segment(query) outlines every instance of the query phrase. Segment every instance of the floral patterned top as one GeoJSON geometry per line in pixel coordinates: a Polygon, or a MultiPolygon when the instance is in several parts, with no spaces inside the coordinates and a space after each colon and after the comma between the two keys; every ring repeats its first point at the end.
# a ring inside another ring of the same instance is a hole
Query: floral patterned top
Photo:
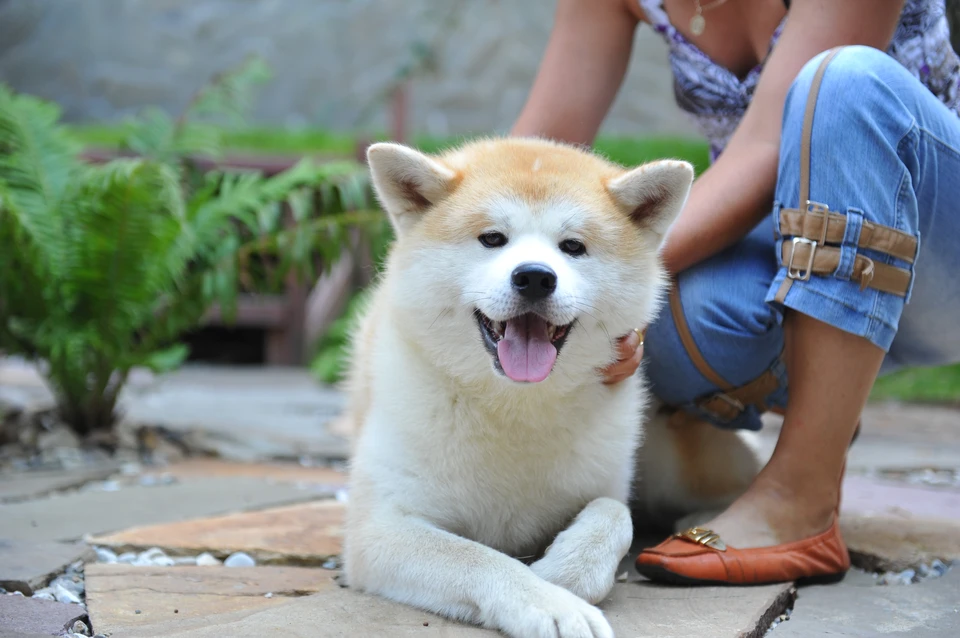
{"type": "MultiPolygon", "coordinates": [[[[717,64],[681,34],[669,21],[660,0],[638,0],[653,28],[665,38],[669,48],[669,58],[674,79],[674,90],[678,106],[691,116],[699,130],[709,140],[711,161],[715,160],[725,146],[750,102],[763,68],[763,62],[750,70],[742,79],[724,67],[717,64]]],[[[945,0],[907,0],[893,38],[887,52],[913,74],[950,109],[960,115],[960,59],[951,46],[949,28],[945,13],[945,0]]],[[[788,15],[774,31],[768,52],[777,43],[788,15]]]]}

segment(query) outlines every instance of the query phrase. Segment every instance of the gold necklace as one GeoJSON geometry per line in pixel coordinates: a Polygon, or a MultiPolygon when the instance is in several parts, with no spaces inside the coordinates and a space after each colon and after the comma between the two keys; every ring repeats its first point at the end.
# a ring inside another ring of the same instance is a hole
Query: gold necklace
{"type": "Polygon", "coordinates": [[[726,2],[728,0],[717,0],[705,6],[701,6],[700,0],[695,0],[695,13],[690,22],[690,29],[693,34],[697,36],[701,35],[705,31],[706,22],[703,16],[703,12],[720,5],[726,2]]]}

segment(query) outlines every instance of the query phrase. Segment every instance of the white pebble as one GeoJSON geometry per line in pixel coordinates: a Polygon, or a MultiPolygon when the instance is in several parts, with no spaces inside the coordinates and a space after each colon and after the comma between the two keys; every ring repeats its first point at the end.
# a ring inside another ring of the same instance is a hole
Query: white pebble
{"type": "Polygon", "coordinates": [[[224,562],[224,566],[229,567],[252,567],[256,565],[254,559],[244,552],[235,552],[226,558],[224,562]]]}
{"type": "Polygon", "coordinates": [[[79,596],[84,590],[84,586],[82,582],[75,581],[71,578],[66,576],[59,576],[50,583],[49,587],[55,590],[57,586],[59,586],[79,596]]]}
{"type": "Polygon", "coordinates": [[[140,566],[171,566],[175,563],[170,559],[161,548],[153,547],[141,553],[133,564],[140,566]]]}
{"type": "Polygon", "coordinates": [[[74,603],[78,604],[81,602],[79,597],[74,593],[58,583],[53,589],[53,591],[57,601],[63,603],[74,603]]]}
{"type": "Polygon", "coordinates": [[[82,636],[90,636],[90,631],[86,624],[82,620],[77,620],[72,627],[71,630],[74,634],[78,634],[82,636]]]}
{"type": "Polygon", "coordinates": [[[137,560],[137,554],[133,552],[124,552],[118,556],[117,560],[119,563],[132,564],[137,560]]]}
{"type": "Polygon", "coordinates": [[[199,566],[217,566],[221,564],[221,561],[208,552],[206,552],[199,555],[196,559],[196,564],[199,566]]]}
{"type": "Polygon", "coordinates": [[[126,476],[132,476],[140,474],[142,470],[141,464],[134,462],[127,462],[122,465],[121,469],[121,473],[126,476]]]}
{"type": "Polygon", "coordinates": [[[266,598],[272,598],[274,594],[272,592],[268,592],[264,594],[265,599],[266,598]]]}
{"type": "Polygon", "coordinates": [[[95,550],[98,562],[112,564],[118,562],[117,554],[108,548],[96,547],[95,550]]]}
{"type": "Polygon", "coordinates": [[[50,600],[56,601],[56,597],[53,592],[49,587],[47,587],[37,590],[35,590],[32,596],[34,598],[50,600]]]}

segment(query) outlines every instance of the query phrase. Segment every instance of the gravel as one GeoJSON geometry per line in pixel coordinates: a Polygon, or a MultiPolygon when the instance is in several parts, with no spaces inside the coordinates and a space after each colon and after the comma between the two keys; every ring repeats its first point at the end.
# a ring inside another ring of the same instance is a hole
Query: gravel
{"type": "MultiPolygon", "coordinates": [[[[98,546],[94,547],[98,563],[112,564],[116,563],[143,566],[161,567],[190,565],[203,566],[214,566],[224,564],[208,551],[196,556],[169,556],[165,551],[158,547],[154,547],[138,553],[130,551],[117,555],[111,548],[98,546]]],[[[254,565],[253,559],[245,554],[240,553],[232,555],[235,562],[249,561],[254,565]]]]}
{"type": "Polygon", "coordinates": [[[31,597],[81,605],[85,608],[85,587],[82,561],[77,561],[69,566],[65,573],[54,578],[47,586],[36,590],[31,597]]]}
{"type": "Polygon", "coordinates": [[[921,564],[915,569],[908,569],[898,572],[887,572],[875,575],[878,585],[908,585],[917,583],[927,579],[938,578],[942,576],[953,566],[938,559],[936,559],[929,564],[921,564]]]}

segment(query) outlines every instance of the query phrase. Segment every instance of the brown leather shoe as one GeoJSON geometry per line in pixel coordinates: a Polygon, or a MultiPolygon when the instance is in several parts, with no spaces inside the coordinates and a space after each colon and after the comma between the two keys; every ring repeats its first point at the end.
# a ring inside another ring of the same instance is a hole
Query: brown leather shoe
{"type": "Polygon", "coordinates": [[[775,546],[739,550],[728,546],[710,529],[692,528],[671,537],[659,545],[641,552],[636,561],[637,571],[651,580],[681,585],[754,585],[796,581],[801,584],[837,582],[843,578],[850,567],[850,557],[839,530],[838,516],[828,530],[814,537],[775,546]]]}

